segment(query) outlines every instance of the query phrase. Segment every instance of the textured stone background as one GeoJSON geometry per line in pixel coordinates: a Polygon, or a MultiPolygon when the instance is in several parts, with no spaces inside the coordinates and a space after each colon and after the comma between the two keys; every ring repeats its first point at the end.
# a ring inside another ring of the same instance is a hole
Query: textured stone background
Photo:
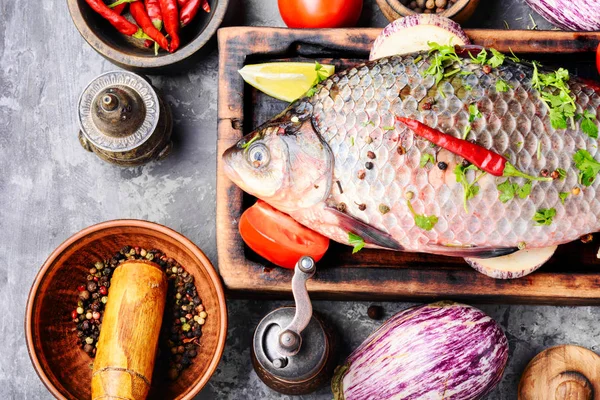
{"type": "MultiPolygon", "coordinates": [[[[165,93],[174,113],[176,148],[170,159],[138,168],[122,169],[110,166],[82,150],[77,141],[76,102],[81,91],[96,75],[116,68],[93,51],[80,36],[71,22],[65,0],[42,1],[35,7],[23,7],[19,1],[0,0],[0,273],[0,399],[49,399],[49,395],[32,368],[25,345],[23,321],[27,293],[37,271],[49,253],[70,235],[89,225],[116,218],[141,218],[164,224],[183,233],[201,247],[212,261],[216,263],[215,226],[215,189],[217,74],[217,55],[215,49],[186,73],[172,76],[152,76],[153,83],[165,93]]],[[[528,361],[543,348],[562,343],[575,343],[597,350],[600,333],[600,309],[591,307],[549,307],[482,305],[483,309],[503,326],[510,340],[510,362],[502,382],[488,399],[515,399],[519,377],[528,361]]],[[[251,368],[249,347],[253,328],[268,311],[287,302],[231,300],[229,304],[230,327],[226,350],[219,368],[199,399],[286,399],[263,386],[251,368]]],[[[326,316],[343,335],[343,357],[380,324],[366,318],[367,302],[315,302],[314,307],[326,316]]],[[[484,0],[468,26],[504,28],[504,20],[513,28],[527,28],[529,9],[520,0],[502,1],[484,0]]],[[[275,0],[232,0],[226,24],[281,25],[275,0]]],[[[367,0],[361,26],[383,26],[387,23],[372,0],[367,0]]],[[[403,303],[383,303],[387,317],[408,306],[403,303]]],[[[325,388],[304,399],[332,399],[329,390],[325,388]]],[[[550,28],[546,22],[532,13],[540,28],[550,28]]]]}

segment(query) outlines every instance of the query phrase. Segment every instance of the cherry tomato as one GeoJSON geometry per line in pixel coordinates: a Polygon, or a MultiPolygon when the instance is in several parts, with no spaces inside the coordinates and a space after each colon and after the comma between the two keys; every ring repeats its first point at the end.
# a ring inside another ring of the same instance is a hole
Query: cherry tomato
{"type": "Polygon", "coordinates": [[[310,256],[316,261],[320,260],[328,249],[329,239],[305,227],[286,214],[279,211],[259,199],[255,204],[243,213],[239,223],[239,231],[246,244],[259,255],[275,264],[285,268],[292,269],[301,257],[306,255],[310,256]]]}
{"type": "Polygon", "coordinates": [[[363,4],[363,0],[278,0],[279,11],[286,25],[291,28],[326,28],[349,27],[355,26],[360,16],[363,4]]]}
{"type": "Polygon", "coordinates": [[[600,73],[600,44],[599,44],[596,51],[596,64],[599,75],[600,73]]]}

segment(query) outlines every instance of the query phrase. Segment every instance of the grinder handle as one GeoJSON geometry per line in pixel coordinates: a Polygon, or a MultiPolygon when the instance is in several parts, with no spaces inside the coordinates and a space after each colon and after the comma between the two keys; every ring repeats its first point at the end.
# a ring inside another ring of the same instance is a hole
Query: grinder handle
{"type": "Polygon", "coordinates": [[[279,335],[279,347],[278,352],[283,356],[289,357],[298,353],[300,349],[302,341],[301,333],[310,322],[312,315],[312,305],[306,287],[306,283],[314,274],[316,270],[316,266],[314,260],[308,256],[304,256],[296,263],[292,280],[292,290],[294,298],[296,311],[293,319],[288,326],[285,327],[279,335]]]}

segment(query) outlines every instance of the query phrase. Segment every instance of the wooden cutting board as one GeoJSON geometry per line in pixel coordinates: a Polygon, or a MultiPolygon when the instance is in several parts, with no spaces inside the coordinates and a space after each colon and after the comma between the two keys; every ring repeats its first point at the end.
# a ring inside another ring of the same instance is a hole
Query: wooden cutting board
{"type": "MultiPolygon", "coordinates": [[[[292,272],[273,266],[245,246],[238,232],[238,221],[243,211],[255,201],[252,197],[245,194],[225,176],[220,155],[243,136],[284,109],[286,104],[263,94],[245,84],[237,71],[246,64],[274,61],[316,61],[336,64],[337,71],[367,60],[372,42],[382,29],[375,28],[311,30],[259,27],[230,27],[218,30],[219,58],[217,205],[217,237],[219,269],[226,288],[231,293],[241,295],[281,296],[290,294],[292,272]]],[[[596,240],[589,245],[577,241],[560,247],[549,263],[531,275],[515,280],[495,280],[472,270],[462,259],[423,254],[366,249],[352,256],[350,247],[333,243],[323,260],[319,262],[316,276],[307,284],[313,298],[340,299],[394,299],[413,300],[454,299],[466,301],[562,304],[600,304],[600,262],[595,255],[600,241],[596,240]]],[[[600,40],[600,32],[522,31],[496,30],[468,30],[467,33],[474,43],[506,52],[512,51],[551,66],[563,66],[583,77],[596,78],[593,54],[600,40]]]]}

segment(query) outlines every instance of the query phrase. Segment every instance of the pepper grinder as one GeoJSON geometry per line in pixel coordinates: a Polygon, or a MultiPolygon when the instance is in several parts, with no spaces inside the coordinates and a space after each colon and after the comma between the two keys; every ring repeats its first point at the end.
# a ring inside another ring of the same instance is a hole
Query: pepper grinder
{"type": "Polygon", "coordinates": [[[325,324],[323,319],[313,314],[312,306],[306,287],[306,282],[314,275],[316,268],[314,260],[306,255],[300,259],[295,266],[292,285],[295,307],[282,307],[274,310],[261,320],[254,333],[252,351],[252,364],[259,378],[269,387],[283,394],[294,395],[308,394],[316,390],[330,380],[335,366],[335,337],[331,327],[325,324]]]}
{"type": "Polygon", "coordinates": [[[78,115],[80,130],[78,135],[80,143],[84,149],[94,153],[103,160],[124,167],[141,165],[151,160],[165,158],[169,153],[172,146],[170,139],[173,125],[171,111],[148,80],[141,76],[127,71],[112,71],[100,75],[90,82],[80,96],[78,107],[78,115]]]}

